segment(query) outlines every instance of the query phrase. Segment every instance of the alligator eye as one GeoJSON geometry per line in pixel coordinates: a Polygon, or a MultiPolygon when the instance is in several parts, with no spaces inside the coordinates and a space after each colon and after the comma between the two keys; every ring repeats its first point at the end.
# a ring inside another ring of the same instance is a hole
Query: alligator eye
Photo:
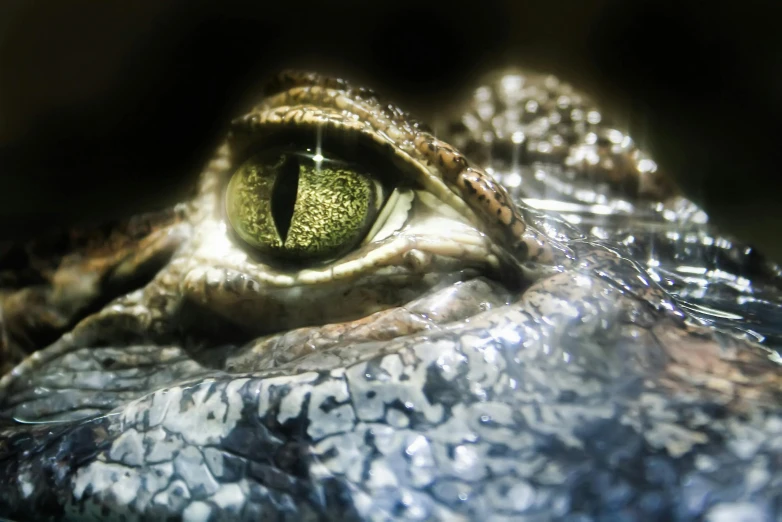
{"type": "Polygon", "coordinates": [[[377,179],[354,164],[307,153],[284,151],[257,154],[240,166],[229,182],[226,194],[226,214],[233,229],[242,240],[260,254],[277,260],[301,263],[327,260],[343,254],[361,241],[372,226],[385,199],[385,190],[377,179]]]}

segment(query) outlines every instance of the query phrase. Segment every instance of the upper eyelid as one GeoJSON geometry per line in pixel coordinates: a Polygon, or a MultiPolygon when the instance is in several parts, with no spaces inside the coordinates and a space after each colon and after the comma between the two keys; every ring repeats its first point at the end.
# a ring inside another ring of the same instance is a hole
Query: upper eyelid
{"type": "MultiPolygon", "coordinates": [[[[303,103],[325,107],[331,106],[337,99],[337,95],[341,95],[351,101],[353,106],[361,106],[375,113],[380,114],[396,123],[404,123],[411,128],[431,133],[431,128],[397,106],[385,100],[373,90],[365,87],[357,87],[342,79],[304,71],[287,70],[281,72],[272,79],[264,90],[264,99],[260,106],[271,107],[303,103]]],[[[343,110],[347,107],[337,107],[343,110]]]]}

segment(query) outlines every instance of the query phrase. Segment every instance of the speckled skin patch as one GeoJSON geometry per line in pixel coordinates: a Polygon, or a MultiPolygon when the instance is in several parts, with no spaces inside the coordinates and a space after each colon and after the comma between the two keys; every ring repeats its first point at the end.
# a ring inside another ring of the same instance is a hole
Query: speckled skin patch
{"type": "MultiPolygon", "coordinates": [[[[284,73],[270,84],[263,102],[238,119],[202,173],[193,198],[168,212],[57,241],[0,249],[0,344],[7,368],[23,353],[32,353],[0,378],[0,515],[17,521],[152,520],[525,520],[774,521],[782,517],[782,381],[773,338],[760,336],[762,324],[749,324],[730,305],[740,299],[748,314],[782,319],[774,303],[782,303],[782,273],[708,227],[700,210],[674,193],[644,189],[627,196],[627,176],[658,177],[625,138],[607,130],[582,97],[553,79],[505,73],[477,90],[471,106],[458,114],[468,132],[452,136],[468,152],[462,153],[368,90],[309,73],[284,73]],[[386,235],[368,239],[347,255],[314,266],[269,266],[236,239],[225,219],[225,187],[238,166],[264,142],[290,129],[364,140],[407,191],[386,235]],[[592,179],[574,158],[593,144],[602,175],[592,179]],[[618,143],[602,148],[602,135],[618,143]]],[[[634,180],[634,186],[665,187],[634,180]]]]}

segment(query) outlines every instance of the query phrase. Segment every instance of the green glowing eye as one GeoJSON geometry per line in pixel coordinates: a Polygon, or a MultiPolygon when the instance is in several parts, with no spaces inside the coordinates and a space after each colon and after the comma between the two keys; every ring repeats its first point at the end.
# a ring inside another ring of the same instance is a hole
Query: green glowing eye
{"type": "Polygon", "coordinates": [[[384,199],[382,187],[377,180],[362,172],[354,165],[296,152],[267,153],[255,156],[244,163],[234,174],[228,185],[226,196],[226,212],[233,229],[241,239],[260,253],[278,259],[299,262],[322,260],[337,257],[360,242],[371,226],[384,199]]]}

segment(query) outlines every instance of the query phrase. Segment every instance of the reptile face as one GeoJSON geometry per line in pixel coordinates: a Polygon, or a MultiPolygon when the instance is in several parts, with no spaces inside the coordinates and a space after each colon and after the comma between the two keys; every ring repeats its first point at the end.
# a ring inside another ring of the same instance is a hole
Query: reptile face
{"type": "Polygon", "coordinates": [[[370,91],[318,75],[287,73],[273,81],[260,104],[233,122],[230,133],[203,172],[191,200],[161,213],[6,248],[0,260],[1,351],[7,371],[0,383],[0,513],[15,520],[519,520],[740,520],[773,520],[782,513],[782,392],[773,326],[780,300],[777,269],[709,229],[702,211],[681,197],[648,157],[576,92],[552,78],[508,74],[479,89],[449,133],[454,147],[370,91]]]}

